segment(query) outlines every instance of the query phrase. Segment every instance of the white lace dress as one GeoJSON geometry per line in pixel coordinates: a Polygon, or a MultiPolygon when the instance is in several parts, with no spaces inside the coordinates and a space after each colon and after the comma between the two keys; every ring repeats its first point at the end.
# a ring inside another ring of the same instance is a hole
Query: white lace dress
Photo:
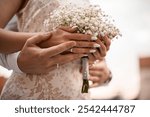
{"type": "MultiPolygon", "coordinates": [[[[14,72],[7,82],[3,90],[1,95],[1,99],[89,99],[89,94],[83,94],[81,93],[82,81],[82,75],[79,71],[79,70],[81,66],[80,60],[78,60],[59,67],[59,68],[49,72],[49,74],[45,75],[33,75],[23,74],[16,73],[14,72]]],[[[44,20],[48,17],[48,13],[56,8],[61,4],[63,4],[69,1],[73,2],[74,3],[86,4],[88,0],[29,0],[25,8],[21,10],[18,14],[18,19],[19,31],[24,32],[38,32],[45,31],[43,24],[44,20]]]]}

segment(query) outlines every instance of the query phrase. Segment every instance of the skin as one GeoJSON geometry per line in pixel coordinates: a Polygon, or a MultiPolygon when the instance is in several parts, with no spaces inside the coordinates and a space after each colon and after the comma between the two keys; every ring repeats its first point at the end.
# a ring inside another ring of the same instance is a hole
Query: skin
{"type": "Polygon", "coordinates": [[[90,80],[94,83],[90,86],[92,87],[95,87],[100,85],[104,83],[104,82],[108,80],[110,74],[110,70],[109,70],[105,61],[103,60],[104,61],[99,61],[99,62],[90,67],[90,73],[89,71],[90,75],[89,80],[90,80]]]}
{"type": "Polygon", "coordinates": [[[109,49],[110,43],[111,43],[107,36],[103,37],[99,35],[97,40],[95,42],[91,40],[91,36],[89,35],[80,34],[76,33],[76,29],[67,27],[61,27],[57,29],[57,30],[50,33],[49,36],[43,36],[48,34],[37,33],[33,33],[15,32],[7,31],[3,29],[9,21],[19,10],[25,6],[26,2],[26,0],[1,0],[0,3],[0,53],[8,54],[11,53],[21,50],[21,52],[18,58],[18,65],[21,70],[26,73],[37,74],[43,73],[47,73],[50,70],[56,68],[56,64],[64,64],[71,61],[78,59],[88,54],[90,59],[91,63],[96,60],[102,60],[106,53],[109,49]],[[69,51],[72,47],[73,48],[71,54],[70,52],[62,55],[65,51],[69,51]],[[100,48],[94,48],[95,43],[96,44],[100,44],[100,48]],[[95,50],[97,52],[91,52],[91,50],[95,50]],[[101,42],[103,41],[104,43],[101,42]],[[63,62],[61,61],[64,60],[63,62]]]}
{"type": "Polygon", "coordinates": [[[97,40],[95,41],[91,41],[91,35],[88,35],[75,33],[77,31],[76,28],[64,27],[60,27],[58,31],[57,29],[54,33],[53,31],[53,35],[57,34],[59,34],[59,35],[56,36],[58,37],[54,39],[52,35],[52,38],[44,43],[41,44],[44,46],[48,46],[46,45],[50,46],[51,44],[51,46],[55,45],[68,41],[76,41],[77,45],[72,50],[73,53],[82,53],[89,54],[89,56],[90,61],[92,61],[92,62],[96,60],[103,60],[103,59],[106,55],[106,54],[109,49],[111,44],[111,40],[107,37],[107,35],[103,37],[100,35],[99,35],[97,40]],[[100,45],[100,48],[97,48],[93,46],[96,44],[100,45]],[[60,40],[60,35],[61,33],[63,35],[61,39],[60,40]],[[89,52],[92,50],[94,50],[97,52],[89,52]],[[62,32],[64,31],[68,32],[66,33],[62,32]],[[70,33],[74,33],[73,34],[70,35],[70,33]],[[90,54],[88,53],[92,53],[90,54]]]}
{"type": "Polygon", "coordinates": [[[0,75],[0,94],[2,90],[4,85],[7,80],[7,78],[3,77],[5,76],[0,75]]]}
{"type": "Polygon", "coordinates": [[[51,33],[46,33],[48,34],[38,35],[37,35],[28,39],[26,43],[22,49],[22,50],[18,58],[18,64],[21,70],[27,73],[31,73],[29,72],[32,71],[36,73],[36,74],[47,73],[51,70],[56,68],[56,64],[57,64],[59,60],[59,64],[61,65],[70,62],[70,61],[78,59],[84,56],[84,54],[71,54],[61,55],[59,54],[75,46],[76,44],[76,42],[72,41],[70,41],[60,44],[59,45],[48,48],[41,48],[37,45],[42,41],[47,40],[51,35],[51,33]],[[34,66],[32,65],[33,63],[34,65],[34,66]],[[41,70],[42,68],[42,72],[41,70]]]}

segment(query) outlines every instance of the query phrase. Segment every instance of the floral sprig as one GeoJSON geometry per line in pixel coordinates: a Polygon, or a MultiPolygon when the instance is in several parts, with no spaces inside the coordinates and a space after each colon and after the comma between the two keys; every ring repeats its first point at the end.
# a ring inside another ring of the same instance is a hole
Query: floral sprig
{"type": "Polygon", "coordinates": [[[58,8],[49,14],[49,18],[44,21],[44,25],[48,31],[51,30],[55,30],[57,27],[62,26],[67,26],[74,27],[74,26],[78,28],[78,33],[88,34],[92,35],[93,40],[95,40],[97,38],[98,34],[101,34],[102,36],[106,35],[109,37],[107,38],[113,39],[113,38],[118,36],[121,35],[119,29],[114,25],[114,21],[110,16],[105,14],[104,11],[101,10],[100,6],[96,5],[91,5],[79,6],[71,4],[66,5],[60,6],[58,8]]]}

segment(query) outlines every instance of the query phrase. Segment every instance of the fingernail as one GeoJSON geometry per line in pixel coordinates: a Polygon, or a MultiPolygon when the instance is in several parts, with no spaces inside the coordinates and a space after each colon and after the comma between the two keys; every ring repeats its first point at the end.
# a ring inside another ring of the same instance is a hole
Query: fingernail
{"type": "Polygon", "coordinates": [[[86,54],[82,57],[88,57],[88,55],[86,54]]]}
{"type": "Polygon", "coordinates": [[[95,53],[97,51],[93,49],[92,50],[91,48],[90,53],[95,53]]]}
{"type": "Polygon", "coordinates": [[[100,45],[98,44],[94,44],[94,48],[100,48],[100,45]]]}
{"type": "Polygon", "coordinates": [[[72,26],[72,29],[77,29],[79,27],[77,26],[72,26]]]}
{"type": "Polygon", "coordinates": [[[94,41],[98,39],[97,38],[96,36],[92,36],[91,39],[92,40],[94,41]]]}

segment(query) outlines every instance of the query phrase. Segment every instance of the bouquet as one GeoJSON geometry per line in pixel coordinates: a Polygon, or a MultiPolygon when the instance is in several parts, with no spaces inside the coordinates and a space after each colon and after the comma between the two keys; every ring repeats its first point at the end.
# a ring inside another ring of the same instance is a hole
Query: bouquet
{"type": "Polygon", "coordinates": [[[101,10],[100,6],[96,5],[91,5],[79,6],[72,4],[66,4],[68,5],[59,6],[59,7],[49,14],[49,18],[44,20],[44,25],[48,31],[53,30],[60,26],[67,26],[74,27],[74,26],[78,28],[78,33],[88,34],[92,35],[92,39],[95,40],[97,39],[98,34],[101,34],[102,36],[107,35],[108,37],[108,38],[112,39],[115,37],[117,38],[120,34],[121,36],[119,29],[114,25],[114,21],[110,16],[105,14],[105,12],[101,10]]]}
{"type": "MultiPolygon", "coordinates": [[[[58,27],[63,26],[77,27],[78,29],[78,33],[88,34],[92,35],[92,40],[96,40],[99,33],[100,34],[103,35],[101,36],[107,35],[109,39],[113,39],[115,36],[117,39],[117,36],[121,35],[119,29],[114,25],[114,21],[110,16],[106,15],[104,11],[101,10],[100,6],[96,5],[89,5],[79,6],[72,4],[68,4],[66,5],[60,6],[55,10],[49,14],[49,18],[44,20],[44,25],[47,31],[54,30],[58,27]]],[[[87,58],[82,58],[83,78],[82,94],[83,93],[87,93],[88,91],[89,84],[88,83],[88,72],[89,74],[87,67],[88,69],[88,62],[87,58]]]]}

